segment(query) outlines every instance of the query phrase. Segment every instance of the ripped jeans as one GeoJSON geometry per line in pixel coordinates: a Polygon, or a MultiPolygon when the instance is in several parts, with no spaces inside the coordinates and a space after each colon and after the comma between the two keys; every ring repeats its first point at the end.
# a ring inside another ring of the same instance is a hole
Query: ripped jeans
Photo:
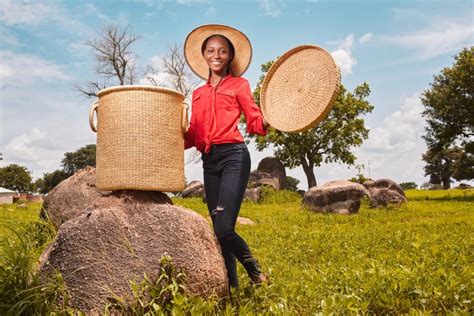
{"type": "Polygon", "coordinates": [[[256,260],[252,255],[248,246],[244,240],[235,232],[236,221],[238,216],[250,173],[250,156],[247,147],[244,142],[234,144],[220,144],[212,146],[209,154],[203,153],[202,155],[204,174],[204,184],[208,209],[211,217],[215,234],[220,244],[226,267],[230,287],[238,288],[238,279],[236,267],[236,257],[243,266],[251,279],[261,273],[256,260]]]}

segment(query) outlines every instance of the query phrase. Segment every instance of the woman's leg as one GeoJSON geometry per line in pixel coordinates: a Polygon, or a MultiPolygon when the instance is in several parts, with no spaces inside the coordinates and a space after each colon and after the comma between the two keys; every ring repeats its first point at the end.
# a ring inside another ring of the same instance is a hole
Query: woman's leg
{"type": "Polygon", "coordinates": [[[222,172],[219,191],[216,208],[216,213],[214,229],[217,237],[221,245],[222,249],[230,250],[244,267],[249,275],[252,279],[261,273],[256,260],[252,255],[248,246],[244,240],[235,232],[235,226],[238,215],[247,184],[250,171],[250,156],[246,146],[237,146],[237,149],[229,153],[226,153],[225,158],[220,161],[220,165],[222,172]]]}
{"type": "MultiPolygon", "coordinates": [[[[213,224],[214,232],[216,228],[216,211],[221,183],[221,176],[222,172],[218,169],[216,164],[210,163],[205,163],[204,168],[204,182],[206,197],[206,199],[208,210],[213,224]]],[[[227,275],[229,280],[229,286],[233,288],[238,288],[238,280],[236,263],[236,259],[231,250],[226,247],[223,247],[221,243],[221,249],[227,271],[227,275]]]]}

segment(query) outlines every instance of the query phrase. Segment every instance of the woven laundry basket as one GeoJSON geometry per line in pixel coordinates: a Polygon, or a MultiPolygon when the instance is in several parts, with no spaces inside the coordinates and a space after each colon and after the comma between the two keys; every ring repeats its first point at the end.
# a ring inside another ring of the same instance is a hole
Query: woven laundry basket
{"type": "Polygon", "coordinates": [[[126,189],[164,191],[170,192],[183,190],[185,186],[184,169],[184,143],[183,132],[187,122],[187,114],[184,102],[184,97],[181,93],[167,88],[146,86],[117,86],[101,90],[98,94],[99,100],[91,106],[89,117],[92,130],[97,132],[96,172],[97,176],[96,185],[99,190],[119,190],[126,189]],[[94,122],[94,113],[97,113],[97,128],[94,122]]]}
{"type": "Polygon", "coordinates": [[[315,126],[328,114],[335,102],[339,92],[341,78],[339,69],[330,54],[322,48],[314,45],[301,45],[286,52],[271,66],[265,78],[261,88],[260,103],[263,114],[272,127],[285,132],[298,132],[305,131],[315,126]]]}

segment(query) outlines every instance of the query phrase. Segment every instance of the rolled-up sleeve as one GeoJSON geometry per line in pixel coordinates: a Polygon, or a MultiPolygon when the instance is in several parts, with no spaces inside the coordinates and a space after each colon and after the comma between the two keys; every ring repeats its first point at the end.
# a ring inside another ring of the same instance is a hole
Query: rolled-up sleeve
{"type": "Polygon", "coordinates": [[[252,134],[266,135],[267,131],[263,125],[263,116],[259,106],[255,102],[252,94],[250,88],[249,82],[245,79],[241,87],[237,91],[236,98],[237,96],[237,101],[240,105],[244,113],[247,123],[247,133],[252,134]]]}

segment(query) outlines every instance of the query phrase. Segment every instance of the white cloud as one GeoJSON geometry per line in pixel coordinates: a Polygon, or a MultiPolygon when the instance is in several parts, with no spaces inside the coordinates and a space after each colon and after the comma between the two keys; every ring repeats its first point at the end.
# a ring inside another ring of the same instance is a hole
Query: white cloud
{"type": "Polygon", "coordinates": [[[349,34],[343,41],[339,41],[339,45],[338,49],[330,53],[339,67],[341,71],[342,75],[344,75],[352,73],[352,68],[357,62],[355,58],[353,58],[351,50],[354,40],[354,34],[349,34]]]}
{"type": "Polygon", "coordinates": [[[259,0],[260,6],[263,10],[266,16],[277,17],[281,15],[282,9],[283,4],[281,0],[259,0]]]}
{"type": "Polygon", "coordinates": [[[373,34],[369,32],[369,33],[364,34],[363,36],[358,39],[359,43],[363,44],[368,42],[372,39],[373,35],[373,34]]]}
{"type": "Polygon", "coordinates": [[[71,80],[72,78],[63,72],[62,67],[51,61],[46,60],[34,55],[16,53],[7,50],[5,51],[0,51],[0,88],[7,85],[16,86],[22,86],[44,80],[71,80]]]}
{"type": "Polygon", "coordinates": [[[369,134],[369,138],[366,142],[364,147],[368,150],[380,153],[391,153],[393,152],[402,153],[410,151],[416,148],[420,141],[424,131],[425,122],[421,115],[423,107],[418,94],[417,94],[403,100],[400,110],[394,112],[389,116],[384,119],[382,126],[371,129],[369,134]]]}
{"type": "Polygon", "coordinates": [[[35,161],[40,158],[39,149],[37,145],[39,141],[46,139],[47,133],[37,128],[32,128],[29,132],[20,135],[12,139],[5,147],[5,151],[4,155],[13,159],[23,161],[35,161]]]}
{"type": "Polygon", "coordinates": [[[393,36],[386,36],[383,38],[392,43],[416,50],[421,58],[429,58],[458,50],[464,46],[468,46],[474,44],[474,30],[472,20],[465,23],[461,23],[449,21],[439,21],[435,24],[423,30],[409,34],[393,36]]]}
{"type": "Polygon", "coordinates": [[[49,19],[55,15],[57,11],[54,7],[48,6],[42,3],[38,2],[33,3],[22,1],[2,0],[0,3],[0,21],[4,22],[7,25],[30,24],[37,24],[49,19]]]}

